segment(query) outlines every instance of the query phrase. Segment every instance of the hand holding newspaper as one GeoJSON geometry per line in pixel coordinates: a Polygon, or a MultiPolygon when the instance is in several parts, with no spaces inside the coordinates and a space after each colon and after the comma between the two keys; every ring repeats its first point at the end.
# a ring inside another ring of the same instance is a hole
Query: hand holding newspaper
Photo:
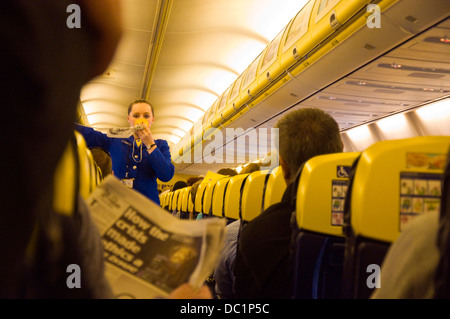
{"type": "Polygon", "coordinates": [[[139,193],[125,186],[116,177],[109,175],[94,191],[88,201],[92,216],[99,230],[104,247],[104,255],[106,266],[106,276],[117,298],[145,298],[166,297],[173,290],[182,284],[187,282],[195,289],[201,287],[216,265],[222,247],[226,221],[219,218],[209,218],[196,221],[192,220],[180,220],[165,210],[139,193]]]}

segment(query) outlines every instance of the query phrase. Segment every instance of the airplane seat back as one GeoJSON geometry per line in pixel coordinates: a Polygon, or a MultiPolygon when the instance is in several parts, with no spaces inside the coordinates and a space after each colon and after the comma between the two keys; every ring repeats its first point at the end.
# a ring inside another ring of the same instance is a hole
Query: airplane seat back
{"type": "Polygon", "coordinates": [[[232,177],[226,177],[219,179],[216,183],[216,184],[212,199],[212,205],[211,209],[212,211],[212,215],[218,217],[225,217],[224,214],[224,202],[225,194],[228,183],[231,178],[232,177]]]}
{"type": "Polygon", "coordinates": [[[79,191],[83,198],[87,199],[93,191],[97,185],[97,177],[96,177],[98,165],[95,162],[83,136],[78,131],[74,131],[76,142],[78,154],[79,162],[80,186],[79,191]]]}
{"type": "Polygon", "coordinates": [[[68,216],[72,216],[75,209],[80,186],[80,170],[76,137],[74,136],[68,143],[55,171],[54,178],[54,183],[53,206],[57,213],[68,216]]]}
{"type": "Polygon", "coordinates": [[[173,191],[170,191],[168,196],[167,203],[167,209],[171,212],[173,211],[172,206],[173,201],[174,193],[173,191]]]}
{"type": "Polygon", "coordinates": [[[210,181],[206,186],[205,192],[204,193],[202,207],[202,211],[203,215],[208,215],[208,216],[212,214],[211,209],[212,211],[212,201],[214,189],[215,189],[216,181],[210,181]]]}
{"type": "Polygon", "coordinates": [[[363,298],[369,298],[377,284],[377,273],[391,244],[396,240],[407,223],[416,216],[438,210],[440,205],[441,179],[445,164],[446,153],[450,144],[450,136],[421,136],[412,138],[377,142],[365,150],[358,159],[352,169],[349,186],[344,208],[344,222],[343,229],[346,236],[343,281],[343,297],[352,299],[363,298]]]}
{"type": "Polygon", "coordinates": [[[170,196],[170,192],[171,194],[170,190],[169,192],[164,193],[162,196],[160,203],[161,203],[161,207],[164,209],[168,209],[168,204],[170,196]]]}
{"type": "Polygon", "coordinates": [[[241,191],[243,184],[244,186],[245,181],[249,174],[239,174],[230,178],[225,193],[223,206],[224,210],[224,216],[232,220],[236,220],[240,219],[240,212],[241,208],[240,206],[242,193],[241,191]]]}
{"type": "Polygon", "coordinates": [[[201,213],[202,212],[203,200],[205,190],[207,186],[207,183],[203,183],[203,182],[199,184],[196,192],[194,206],[194,213],[197,214],[201,213]]]}
{"type": "Polygon", "coordinates": [[[263,196],[266,179],[269,175],[269,170],[264,170],[260,171],[251,172],[244,184],[242,192],[241,211],[241,218],[243,222],[248,222],[252,220],[260,214],[261,214],[263,207],[263,196]]]}
{"type": "Polygon", "coordinates": [[[182,194],[181,198],[180,211],[183,213],[187,213],[188,211],[188,205],[189,195],[191,188],[191,186],[187,186],[182,189],[182,194]]]}
{"type": "Polygon", "coordinates": [[[182,188],[176,191],[180,191],[178,193],[178,195],[176,203],[176,207],[177,211],[181,211],[179,212],[183,211],[181,210],[182,206],[182,200],[184,192],[185,187],[182,188]]]}
{"type": "Polygon", "coordinates": [[[273,204],[281,202],[284,192],[287,186],[283,176],[282,170],[281,166],[277,166],[271,170],[270,174],[267,179],[264,189],[264,205],[263,209],[265,210],[273,204]]]}
{"type": "Polygon", "coordinates": [[[191,212],[193,215],[194,209],[194,203],[192,197],[192,187],[188,194],[187,212],[190,216],[191,212]]]}
{"type": "Polygon", "coordinates": [[[178,199],[181,189],[178,189],[173,192],[173,196],[171,202],[172,202],[171,209],[172,212],[178,210],[178,199]]]}
{"type": "Polygon", "coordinates": [[[297,195],[293,198],[295,209],[295,218],[296,222],[293,226],[293,272],[292,277],[294,281],[292,297],[296,299],[317,299],[340,298],[342,289],[342,275],[345,239],[342,231],[344,202],[348,185],[348,179],[351,166],[360,153],[355,152],[322,155],[313,157],[304,164],[295,181],[293,193],[297,195]]]}
{"type": "Polygon", "coordinates": [[[164,206],[167,193],[163,194],[160,194],[160,205],[163,209],[164,206]]]}

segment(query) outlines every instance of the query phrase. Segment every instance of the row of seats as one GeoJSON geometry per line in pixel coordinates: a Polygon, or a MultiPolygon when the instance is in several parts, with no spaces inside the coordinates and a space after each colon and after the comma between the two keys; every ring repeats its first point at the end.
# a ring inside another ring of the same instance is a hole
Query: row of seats
{"type": "MultiPolygon", "coordinates": [[[[292,210],[295,215],[293,250],[293,275],[294,281],[293,298],[369,298],[377,285],[368,285],[370,265],[381,266],[388,249],[411,219],[419,215],[440,210],[442,178],[450,144],[450,136],[428,136],[378,142],[362,152],[350,152],[316,156],[304,164],[297,174],[293,190],[292,210]]],[[[194,205],[190,198],[190,187],[163,195],[161,205],[169,210],[193,211],[207,215],[241,220],[245,223],[250,221],[272,204],[280,201],[286,187],[281,172],[281,167],[268,171],[262,171],[222,178],[217,181],[203,184],[198,188],[194,205]]]]}
{"type": "Polygon", "coordinates": [[[293,245],[294,257],[293,277],[294,281],[293,298],[333,298],[368,299],[377,287],[376,279],[373,275],[376,268],[380,267],[389,248],[410,220],[419,215],[440,210],[442,177],[450,144],[450,137],[437,136],[435,137],[418,137],[406,139],[378,142],[360,153],[349,153],[325,155],[316,157],[307,162],[297,176],[294,203],[296,218],[295,233],[293,245]]]}
{"type": "Polygon", "coordinates": [[[191,199],[191,187],[187,187],[163,194],[160,199],[162,207],[170,211],[179,211],[185,213],[202,213],[209,216],[224,217],[235,220],[242,219],[245,221],[250,221],[271,205],[280,201],[286,188],[286,184],[282,175],[281,167],[278,166],[271,170],[256,171],[248,174],[241,174],[233,176],[225,176],[214,181],[208,182],[202,182],[198,187],[194,201],[191,199]]]}
{"type": "Polygon", "coordinates": [[[67,145],[63,155],[60,160],[55,173],[54,182],[54,197],[53,204],[55,211],[65,215],[72,215],[77,201],[78,194],[87,199],[97,186],[103,179],[101,170],[94,160],[92,154],[87,145],[82,135],[78,132],[74,130],[74,135],[67,145]]]}

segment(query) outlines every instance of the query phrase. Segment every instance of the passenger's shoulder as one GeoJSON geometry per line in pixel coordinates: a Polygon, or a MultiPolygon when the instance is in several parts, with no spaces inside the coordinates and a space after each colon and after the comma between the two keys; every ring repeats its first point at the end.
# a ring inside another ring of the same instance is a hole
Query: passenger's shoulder
{"type": "Polygon", "coordinates": [[[402,233],[415,234],[413,235],[422,234],[426,234],[424,235],[430,234],[431,231],[437,231],[439,224],[439,212],[436,211],[420,215],[414,218],[407,224],[402,233]]]}
{"type": "Polygon", "coordinates": [[[244,231],[248,233],[255,232],[260,232],[260,231],[264,232],[267,227],[272,227],[270,228],[277,227],[273,225],[278,225],[283,218],[284,213],[288,212],[288,209],[286,208],[284,203],[280,202],[272,205],[265,210],[251,221],[244,227],[244,231]]]}

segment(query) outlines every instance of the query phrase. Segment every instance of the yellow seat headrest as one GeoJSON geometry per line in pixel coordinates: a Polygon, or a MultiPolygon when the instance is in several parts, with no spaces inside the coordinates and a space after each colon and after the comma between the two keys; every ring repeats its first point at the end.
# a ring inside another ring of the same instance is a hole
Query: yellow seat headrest
{"type": "Polygon", "coordinates": [[[410,219],[418,215],[428,213],[432,211],[439,211],[440,203],[441,178],[450,144],[450,136],[427,136],[385,141],[375,143],[363,152],[358,162],[352,184],[350,212],[345,212],[350,218],[350,223],[353,233],[357,236],[362,236],[382,241],[391,242],[395,241],[399,234],[410,219]]]}
{"type": "Polygon", "coordinates": [[[343,236],[342,229],[344,209],[344,201],[346,194],[350,169],[354,161],[360,154],[359,152],[350,152],[348,153],[339,153],[316,156],[307,161],[303,168],[297,185],[296,208],[296,218],[299,229],[303,229],[324,234],[339,236],[343,236]]]}

